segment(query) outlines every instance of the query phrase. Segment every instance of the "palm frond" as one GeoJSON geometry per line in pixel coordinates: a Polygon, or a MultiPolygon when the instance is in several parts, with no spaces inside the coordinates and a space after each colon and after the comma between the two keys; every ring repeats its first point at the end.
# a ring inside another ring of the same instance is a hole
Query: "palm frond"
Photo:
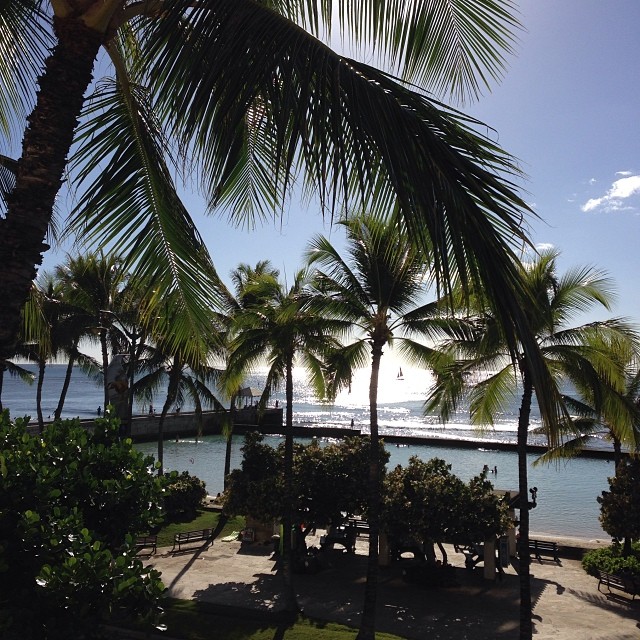
{"type": "Polygon", "coordinates": [[[81,232],[85,240],[101,247],[117,247],[127,269],[135,265],[140,282],[145,283],[148,300],[147,315],[156,317],[169,296],[175,301],[177,313],[173,317],[173,328],[168,335],[176,348],[206,354],[206,346],[203,341],[210,326],[209,310],[217,303],[216,290],[217,275],[202,241],[189,214],[177,195],[164,157],[168,146],[143,88],[108,82],[100,87],[88,110],[93,117],[79,131],[80,149],[75,159],[80,181],[89,183],[71,216],[70,229],[81,232]],[[107,166],[96,176],[94,154],[108,159],[107,166]]]}

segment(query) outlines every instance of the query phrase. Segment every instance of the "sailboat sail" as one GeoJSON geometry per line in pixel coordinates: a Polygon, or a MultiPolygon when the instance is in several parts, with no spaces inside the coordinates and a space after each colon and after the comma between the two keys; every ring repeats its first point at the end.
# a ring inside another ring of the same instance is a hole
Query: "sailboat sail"
{"type": "Polygon", "coordinates": [[[397,380],[402,380],[404,379],[403,374],[401,366],[397,375],[397,380]]]}

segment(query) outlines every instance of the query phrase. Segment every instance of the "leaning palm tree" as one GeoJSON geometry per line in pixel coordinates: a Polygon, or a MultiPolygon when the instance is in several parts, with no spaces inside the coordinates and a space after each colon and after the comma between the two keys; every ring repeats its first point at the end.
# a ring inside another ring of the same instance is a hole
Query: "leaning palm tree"
{"type": "Polygon", "coordinates": [[[317,267],[316,285],[318,293],[317,306],[324,314],[350,323],[356,332],[354,341],[333,358],[333,393],[350,382],[350,371],[370,363],[371,371],[369,391],[371,452],[369,479],[368,519],[370,528],[367,582],[359,640],[374,636],[378,567],[379,520],[382,472],[379,459],[377,400],[379,370],[384,346],[396,345],[401,354],[415,363],[425,364],[432,350],[413,339],[439,336],[440,326],[448,322],[438,314],[439,306],[435,303],[419,304],[426,290],[428,271],[423,254],[412,245],[400,223],[386,224],[371,216],[361,216],[342,222],[347,234],[347,258],[343,257],[325,237],[319,235],[313,239],[307,252],[309,263],[317,267]]]}
{"type": "Polygon", "coordinates": [[[319,397],[325,397],[325,386],[323,360],[328,354],[340,346],[335,336],[346,330],[345,322],[329,320],[317,313],[308,303],[309,273],[303,270],[297,273],[290,289],[278,281],[278,271],[268,270],[254,277],[242,290],[245,295],[260,301],[260,304],[249,304],[238,311],[234,317],[232,329],[233,337],[229,344],[229,356],[227,362],[226,383],[229,388],[237,388],[247,373],[266,362],[268,367],[265,385],[259,404],[264,407],[272,393],[284,384],[286,401],[285,416],[284,486],[282,523],[283,527],[283,539],[282,574],[284,586],[284,606],[286,611],[295,613],[298,609],[293,582],[291,535],[294,497],[292,493],[293,451],[293,367],[297,362],[306,369],[309,378],[319,397]]]}
{"type": "MultiPolygon", "coordinates": [[[[514,363],[499,319],[478,304],[475,315],[466,317],[469,336],[446,340],[433,363],[436,382],[425,408],[427,412],[438,412],[443,420],[447,420],[462,397],[468,394],[472,424],[492,426],[494,417],[517,394],[521,395],[517,433],[520,509],[518,548],[520,591],[520,639],[532,638],[532,609],[530,585],[529,522],[530,501],[527,474],[527,446],[533,396],[548,393],[550,389],[540,389],[532,374],[528,355],[521,349],[514,363]]],[[[568,417],[559,388],[560,381],[567,380],[580,388],[590,388],[593,394],[602,394],[601,384],[604,379],[615,388],[622,384],[623,372],[618,361],[609,350],[601,348],[602,340],[633,344],[637,339],[635,331],[623,321],[616,319],[574,327],[569,324],[572,318],[598,304],[609,310],[612,298],[611,281],[600,272],[591,268],[572,269],[560,277],[556,269],[557,251],[545,251],[531,262],[521,263],[521,270],[535,304],[527,304],[526,309],[548,371],[548,384],[553,384],[558,404],[555,421],[547,415],[542,416],[543,429],[551,448],[557,446],[563,425],[568,417]]]]}
{"type": "MultiPolygon", "coordinates": [[[[213,267],[190,216],[179,197],[175,175],[200,186],[210,208],[226,205],[234,218],[248,222],[277,213],[293,189],[295,175],[329,208],[356,200],[387,213],[396,202],[414,242],[430,252],[443,288],[457,275],[465,281],[480,281],[492,295],[514,347],[517,330],[532,359],[536,353],[520,306],[515,303],[520,284],[511,259],[513,238],[522,239],[522,214],[528,210],[508,176],[519,173],[512,159],[479,131],[478,123],[434,100],[427,89],[468,99],[501,75],[518,25],[510,2],[463,0],[369,0],[365,2],[258,2],[250,0],[143,2],[89,0],[72,5],[46,0],[17,0],[0,5],[0,136],[17,148],[14,132],[25,130],[20,151],[15,150],[16,178],[6,199],[6,215],[0,218],[0,360],[12,356],[21,310],[46,247],[43,242],[61,182],[78,189],[78,207],[71,215],[71,231],[103,248],[117,244],[129,267],[157,280],[149,298],[159,307],[169,291],[181,294],[183,311],[170,338],[175,346],[203,350],[198,338],[206,333],[207,309],[216,302],[213,267]],[[331,51],[318,37],[330,38],[331,20],[359,46],[373,45],[378,56],[402,79],[331,51]],[[91,81],[97,57],[105,76],[91,81]]],[[[151,303],[148,318],[157,316],[151,303]]],[[[12,160],[2,155],[3,167],[12,160]]]]}

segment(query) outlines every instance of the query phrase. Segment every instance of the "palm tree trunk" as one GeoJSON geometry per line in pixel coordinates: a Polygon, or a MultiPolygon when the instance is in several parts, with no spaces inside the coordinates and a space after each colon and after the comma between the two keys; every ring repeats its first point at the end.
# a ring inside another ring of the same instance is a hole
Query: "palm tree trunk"
{"type": "Polygon", "coordinates": [[[285,388],[286,402],[284,469],[284,499],[283,522],[283,550],[281,562],[281,567],[284,586],[284,611],[292,614],[299,611],[293,582],[292,547],[292,527],[293,523],[292,510],[293,498],[292,491],[293,459],[293,407],[293,395],[292,356],[286,362],[286,383],[285,388]]]}
{"type": "Polygon", "coordinates": [[[6,216],[0,220],[0,262],[2,269],[0,284],[0,360],[10,358],[15,352],[21,312],[42,259],[42,253],[50,248],[43,242],[51,219],[56,194],[60,188],[75,130],[84,100],[84,94],[91,81],[93,67],[103,36],[88,27],[79,19],[55,17],[53,23],[57,43],[45,63],[45,69],[39,79],[39,88],[34,109],[29,117],[22,145],[22,155],[18,163],[15,187],[8,198],[6,216]]]}
{"type": "MultiPolygon", "coordinates": [[[[101,357],[102,359],[103,382],[104,400],[104,405],[105,409],[109,404],[109,399],[107,373],[109,364],[109,357],[107,343],[107,330],[103,326],[100,330],[101,357]]],[[[100,323],[103,325],[105,321],[104,316],[100,323]]]]}
{"type": "Polygon", "coordinates": [[[3,388],[4,376],[6,369],[6,365],[4,361],[0,362],[0,412],[3,411],[2,398],[2,392],[3,388]]]}
{"type": "Polygon", "coordinates": [[[230,473],[231,462],[232,444],[233,432],[235,423],[236,405],[237,394],[233,394],[230,401],[229,419],[229,423],[227,427],[228,431],[225,435],[226,437],[225,460],[224,466],[223,487],[225,491],[227,487],[227,479],[230,473]]]}
{"type": "Polygon", "coordinates": [[[163,406],[158,425],[158,461],[160,464],[158,471],[158,475],[163,475],[164,467],[164,422],[170,407],[174,404],[177,394],[178,387],[182,370],[182,364],[177,356],[175,356],[172,365],[169,377],[169,384],[166,399],[163,406]]]}
{"type": "Polygon", "coordinates": [[[380,361],[382,356],[382,344],[373,343],[372,350],[372,366],[369,390],[370,414],[370,456],[368,486],[369,496],[368,503],[369,543],[367,573],[363,609],[359,631],[356,640],[375,640],[375,633],[379,563],[379,544],[380,480],[379,439],[378,429],[377,398],[380,361]]]}
{"type": "Polygon", "coordinates": [[[69,360],[67,368],[65,373],[65,377],[58,404],[56,409],[54,413],[54,417],[56,420],[60,419],[66,397],[70,385],[70,381],[73,369],[74,359],[73,352],[77,348],[77,344],[74,344],[71,352],[69,356],[69,360]]]}
{"type": "Polygon", "coordinates": [[[527,461],[527,444],[533,386],[528,372],[524,366],[523,377],[523,392],[519,414],[517,443],[520,508],[520,519],[518,545],[520,597],[520,640],[532,640],[532,609],[530,575],[529,528],[528,474],[527,461]]]}
{"type": "Polygon", "coordinates": [[[38,378],[36,396],[36,404],[39,432],[42,433],[44,429],[44,422],[42,410],[42,392],[45,373],[46,365],[46,361],[43,359],[39,359],[38,366],[38,378]]]}

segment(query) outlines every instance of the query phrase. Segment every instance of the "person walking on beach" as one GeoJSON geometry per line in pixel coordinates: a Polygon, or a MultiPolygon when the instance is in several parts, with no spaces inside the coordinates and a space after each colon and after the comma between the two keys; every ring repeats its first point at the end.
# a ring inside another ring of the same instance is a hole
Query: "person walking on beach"
{"type": "Polygon", "coordinates": [[[102,412],[100,404],[97,409],[97,416],[100,417],[102,412]]]}

